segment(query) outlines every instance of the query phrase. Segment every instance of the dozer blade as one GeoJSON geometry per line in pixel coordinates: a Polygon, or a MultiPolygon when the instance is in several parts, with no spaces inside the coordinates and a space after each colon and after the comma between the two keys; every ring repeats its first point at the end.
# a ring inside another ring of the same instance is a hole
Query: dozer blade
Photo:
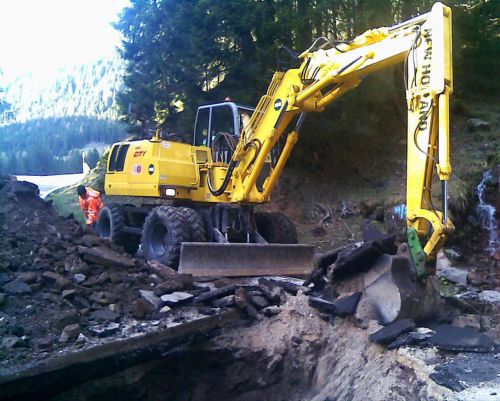
{"type": "Polygon", "coordinates": [[[213,243],[191,242],[182,244],[179,268],[179,273],[189,273],[195,276],[252,276],[281,275],[304,276],[310,273],[313,266],[314,246],[310,245],[282,244],[258,244],[236,243],[213,243]]]}
{"type": "Polygon", "coordinates": [[[378,318],[384,325],[400,319],[407,318],[418,320],[426,319],[436,314],[442,306],[442,302],[435,276],[417,279],[415,266],[408,250],[407,244],[401,244],[396,255],[383,254],[368,272],[364,273],[363,295],[359,305],[368,304],[375,310],[378,318]]]}

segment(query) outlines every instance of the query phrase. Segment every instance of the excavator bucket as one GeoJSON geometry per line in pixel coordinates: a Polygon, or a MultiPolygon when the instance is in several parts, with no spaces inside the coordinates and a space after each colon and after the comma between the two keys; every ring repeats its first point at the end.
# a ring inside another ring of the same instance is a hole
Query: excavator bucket
{"type": "Polygon", "coordinates": [[[442,305],[438,284],[435,275],[424,278],[417,278],[416,270],[408,248],[407,244],[401,244],[396,255],[385,254],[379,257],[371,269],[363,274],[362,288],[363,293],[359,307],[376,312],[377,317],[384,325],[400,319],[409,318],[416,320],[423,320],[435,315],[442,305]]]}
{"type": "Polygon", "coordinates": [[[310,245],[280,244],[219,243],[190,242],[182,243],[179,268],[179,273],[189,273],[197,277],[212,276],[258,276],[273,275],[306,276],[311,272],[313,266],[314,246],[310,245]]]}

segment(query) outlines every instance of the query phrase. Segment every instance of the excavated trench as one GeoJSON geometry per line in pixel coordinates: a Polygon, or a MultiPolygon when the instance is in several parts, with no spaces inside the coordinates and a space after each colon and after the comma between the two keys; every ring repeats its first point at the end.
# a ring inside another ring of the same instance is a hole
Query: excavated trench
{"type": "Polygon", "coordinates": [[[322,320],[316,311],[307,305],[307,297],[300,294],[289,299],[279,315],[244,325],[225,329],[209,340],[172,350],[154,360],[130,368],[115,374],[85,383],[59,394],[54,400],[94,401],[101,400],[171,400],[175,401],[218,400],[310,400],[318,401],[335,400],[450,400],[451,391],[434,383],[425,373],[426,360],[433,357],[428,355],[417,356],[407,352],[389,351],[368,341],[368,334],[379,327],[373,320],[366,328],[357,327],[348,319],[322,320]]]}
{"type": "MultiPolygon", "coordinates": [[[[374,321],[359,323],[353,317],[343,318],[322,315],[308,305],[308,297],[299,292],[297,296],[287,295],[277,315],[268,318],[258,314],[256,320],[243,320],[236,309],[226,310],[233,325],[204,325],[208,329],[191,341],[185,320],[175,328],[169,325],[165,316],[145,311],[135,322],[134,330],[126,329],[131,320],[131,306],[140,306],[139,291],[159,287],[165,278],[156,283],[157,271],[151,266],[138,260],[120,258],[120,267],[101,266],[95,260],[85,262],[85,255],[112,250],[91,236],[85,236],[74,220],[57,218],[51,206],[38,198],[36,189],[26,184],[9,181],[0,192],[3,206],[0,214],[9,230],[0,233],[0,242],[4,251],[0,269],[6,283],[3,287],[23,285],[28,294],[8,294],[0,315],[0,336],[16,342],[10,349],[6,340],[0,358],[0,399],[19,400],[66,400],[85,401],[118,400],[310,400],[314,401],[353,400],[496,400],[500,391],[499,354],[446,354],[431,346],[420,348],[402,347],[391,352],[367,338],[381,327],[374,321]],[[102,311],[112,301],[115,312],[112,318],[125,334],[100,340],[88,331],[94,327],[94,311],[102,311]],[[64,324],[57,328],[54,323],[67,319],[65,313],[76,307],[65,298],[83,303],[77,310],[88,311],[78,319],[84,342],[61,343],[60,337],[64,324]],[[430,377],[437,370],[452,384],[448,388],[437,384],[430,377]],[[87,285],[74,284],[73,277],[84,272],[87,276],[87,285]],[[159,326],[160,333],[146,331],[154,322],[159,326]],[[50,358],[60,358],[66,364],[50,365],[50,358]],[[24,369],[27,364],[24,376],[9,370],[24,369]],[[448,389],[466,386],[460,394],[448,389]],[[476,388],[481,381],[487,383],[486,390],[476,388]],[[122,265],[129,264],[126,275],[122,265]],[[464,372],[462,376],[455,375],[456,371],[464,372]],[[168,337],[175,342],[162,341],[168,337]],[[57,365],[59,370],[49,370],[57,365]]],[[[212,314],[207,318],[224,319],[209,307],[212,314]]],[[[179,308],[178,315],[188,314],[179,308]]]]}

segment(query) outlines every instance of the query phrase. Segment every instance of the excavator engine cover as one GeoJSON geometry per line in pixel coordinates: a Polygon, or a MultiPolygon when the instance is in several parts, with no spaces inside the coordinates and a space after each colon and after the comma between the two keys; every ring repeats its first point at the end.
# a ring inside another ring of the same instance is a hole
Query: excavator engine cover
{"type": "Polygon", "coordinates": [[[182,243],[179,268],[179,273],[189,273],[195,276],[255,276],[274,275],[305,276],[311,272],[313,266],[314,246],[298,244],[269,244],[225,243],[188,242],[182,243]]]}

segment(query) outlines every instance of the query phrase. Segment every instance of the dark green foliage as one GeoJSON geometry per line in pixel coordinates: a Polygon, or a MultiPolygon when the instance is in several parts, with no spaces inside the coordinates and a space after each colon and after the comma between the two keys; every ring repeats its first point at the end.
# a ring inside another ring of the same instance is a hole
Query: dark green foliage
{"type": "Polygon", "coordinates": [[[495,0],[477,1],[460,1],[454,0],[453,4],[454,18],[454,69],[458,90],[463,90],[476,95],[480,92],[493,95],[497,95],[500,85],[497,75],[500,70],[500,25],[499,21],[500,11],[500,1],[495,0]]]}
{"type": "MultiPolygon", "coordinates": [[[[299,51],[304,50],[316,36],[325,36],[337,40],[348,40],[370,28],[388,26],[429,10],[433,0],[342,0],[338,1],[318,0],[195,0],[131,0],[131,6],[125,9],[117,26],[124,36],[124,49],[122,55],[126,62],[125,87],[118,99],[123,117],[135,127],[166,127],[170,130],[191,132],[197,105],[223,100],[227,96],[240,103],[255,105],[264,93],[274,70],[277,50],[283,45],[299,51]]],[[[343,132],[353,135],[392,134],[399,126],[398,136],[404,131],[405,109],[402,66],[391,71],[371,77],[355,91],[341,99],[326,114],[310,117],[303,133],[318,132],[329,134],[343,132]]],[[[498,25],[499,1],[457,1],[452,2],[454,17],[456,87],[460,90],[475,86],[479,80],[491,91],[497,84],[493,84],[495,73],[498,69],[498,25]]]]}
{"type": "MultiPolygon", "coordinates": [[[[125,130],[122,123],[111,120],[101,120],[94,117],[74,117],[56,118],[51,118],[30,120],[26,122],[0,126],[0,171],[5,174],[30,175],[38,175],[72,173],[82,173],[82,160],[81,149],[90,143],[109,144],[122,139],[125,135],[125,130]]],[[[94,149],[88,152],[87,163],[93,168],[99,159],[98,151],[94,149]]]]}
{"type": "Polygon", "coordinates": [[[97,149],[93,148],[93,149],[87,152],[86,155],[86,161],[90,167],[92,169],[96,167],[98,160],[99,162],[100,157],[99,153],[97,149]]]}

